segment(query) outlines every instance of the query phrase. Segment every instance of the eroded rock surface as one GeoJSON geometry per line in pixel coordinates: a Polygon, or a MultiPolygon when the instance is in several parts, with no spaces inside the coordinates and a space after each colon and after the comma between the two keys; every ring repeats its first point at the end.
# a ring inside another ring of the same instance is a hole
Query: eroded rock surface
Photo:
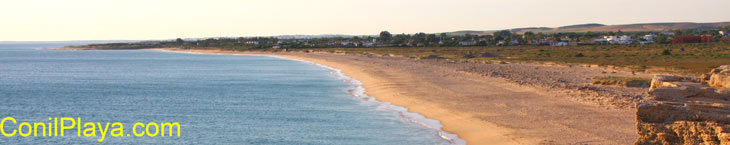
{"type": "Polygon", "coordinates": [[[658,144],[671,145],[677,144],[690,145],[730,145],[730,87],[728,79],[730,75],[730,68],[724,66],[718,68],[698,79],[689,77],[657,75],[652,81],[649,93],[651,101],[644,102],[637,105],[637,127],[639,136],[635,144],[640,145],[658,144]]]}
{"type": "Polygon", "coordinates": [[[710,74],[707,74],[710,76],[708,81],[707,82],[710,86],[722,88],[730,88],[730,65],[725,65],[715,69],[713,69],[710,74]]]}

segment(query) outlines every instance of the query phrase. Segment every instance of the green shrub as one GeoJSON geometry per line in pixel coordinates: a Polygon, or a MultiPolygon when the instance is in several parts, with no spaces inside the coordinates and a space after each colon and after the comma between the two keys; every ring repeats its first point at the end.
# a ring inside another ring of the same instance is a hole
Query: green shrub
{"type": "Polygon", "coordinates": [[[584,57],[584,54],[583,53],[579,53],[574,56],[576,57],[584,57]]]}
{"type": "Polygon", "coordinates": [[[664,49],[661,54],[662,55],[672,55],[671,51],[668,49],[664,49]]]}

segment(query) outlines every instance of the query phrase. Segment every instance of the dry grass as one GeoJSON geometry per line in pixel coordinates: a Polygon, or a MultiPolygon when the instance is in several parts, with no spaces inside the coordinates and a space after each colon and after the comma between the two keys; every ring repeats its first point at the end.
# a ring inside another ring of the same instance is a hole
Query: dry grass
{"type": "Polygon", "coordinates": [[[381,55],[387,54],[415,58],[436,58],[458,60],[480,61],[485,60],[499,60],[517,62],[543,62],[566,63],[591,64],[609,66],[607,65],[629,68],[638,71],[643,71],[647,69],[652,69],[688,75],[697,75],[701,73],[707,72],[713,68],[721,65],[730,64],[730,44],[723,42],[716,43],[686,44],[671,45],[667,44],[639,45],[600,45],[578,46],[555,47],[549,46],[515,46],[499,47],[495,46],[481,47],[406,47],[384,48],[321,48],[312,50],[318,51],[333,52],[337,51],[352,54],[381,55]],[[664,50],[670,51],[670,54],[663,53],[664,50]]]}
{"type": "Polygon", "coordinates": [[[593,84],[610,85],[614,85],[630,87],[649,87],[651,82],[651,79],[646,78],[632,77],[600,77],[598,78],[593,78],[593,84]]]}

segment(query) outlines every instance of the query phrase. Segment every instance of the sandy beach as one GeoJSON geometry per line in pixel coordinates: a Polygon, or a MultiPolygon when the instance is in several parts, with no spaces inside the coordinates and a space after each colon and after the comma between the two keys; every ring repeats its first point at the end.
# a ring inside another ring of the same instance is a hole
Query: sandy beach
{"type": "Polygon", "coordinates": [[[192,1],[158,0],[96,1],[9,1],[4,3],[0,35],[0,105],[12,126],[6,126],[0,144],[90,144],[94,139],[112,144],[213,144],[288,145],[312,144],[481,145],[730,145],[730,14],[730,0],[674,1],[651,0],[616,2],[593,1],[493,0],[420,1],[416,0],[319,0],[297,1],[246,0],[192,1]],[[77,136],[52,139],[44,131],[74,129],[77,136]],[[77,119],[68,127],[64,118],[77,119]],[[87,128],[88,121],[97,125],[87,128]],[[144,132],[133,127],[144,127],[144,132]]]}
{"type": "MultiPolygon", "coordinates": [[[[634,109],[609,109],[593,104],[579,101],[560,91],[554,91],[547,87],[532,87],[515,83],[502,78],[492,77],[459,71],[447,65],[435,65],[417,60],[395,57],[374,57],[326,53],[288,53],[284,52],[274,53],[221,51],[217,50],[197,50],[159,49],[166,51],[218,54],[226,54],[267,55],[291,58],[313,62],[339,69],[346,75],[361,81],[366,89],[366,94],[382,101],[409,108],[409,111],[422,114],[429,118],[441,121],[444,130],[457,134],[469,144],[632,144],[636,137],[634,113],[634,109]]],[[[604,70],[590,68],[583,68],[598,71],[604,70]]]]}

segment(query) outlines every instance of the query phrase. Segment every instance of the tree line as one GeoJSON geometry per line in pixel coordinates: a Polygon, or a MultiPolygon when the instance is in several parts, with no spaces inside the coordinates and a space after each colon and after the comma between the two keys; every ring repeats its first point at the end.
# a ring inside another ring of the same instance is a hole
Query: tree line
{"type": "Polygon", "coordinates": [[[467,44],[470,46],[488,46],[495,45],[506,42],[515,42],[520,45],[536,45],[532,42],[538,40],[551,39],[555,41],[574,41],[584,45],[598,45],[592,42],[594,38],[598,38],[604,36],[621,36],[623,35],[632,36],[638,41],[643,40],[642,36],[650,34],[655,34],[654,43],[663,44],[671,43],[673,36],[686,35],[712,35],[716,41],[727,41],[727,36],[719,36],[718,31],[730,32],[730,26],[713,29],[692,29],[661,31],[633,32],[614,31],[606,32],[561,32],[557,33],[527,32],[520,34],[507,30],[497,31],[487,35],[466,33],[462,35],[451,35],[447,33],[428,34],[423,32],[412,34],[392,34],[387,31],[383,31],[374,36],[333,37],[319,38],[283,39],[275,37],[249,37],[227,38],[211,38],[200,40],[191,40],[187,41],[179,38],[171,41],[145,41],[137,43],[123,43],[97,44],[87,45],[87,47],[98,48],[136,49],[141,48],[168,47],[193,48],[200,48],[211,47],[227,49],[246,50],[278,48],[287,49],[310,48],[329,48],[342,47],[346,48],[369,47],[444,47],[463,46],[467,44]]]}

